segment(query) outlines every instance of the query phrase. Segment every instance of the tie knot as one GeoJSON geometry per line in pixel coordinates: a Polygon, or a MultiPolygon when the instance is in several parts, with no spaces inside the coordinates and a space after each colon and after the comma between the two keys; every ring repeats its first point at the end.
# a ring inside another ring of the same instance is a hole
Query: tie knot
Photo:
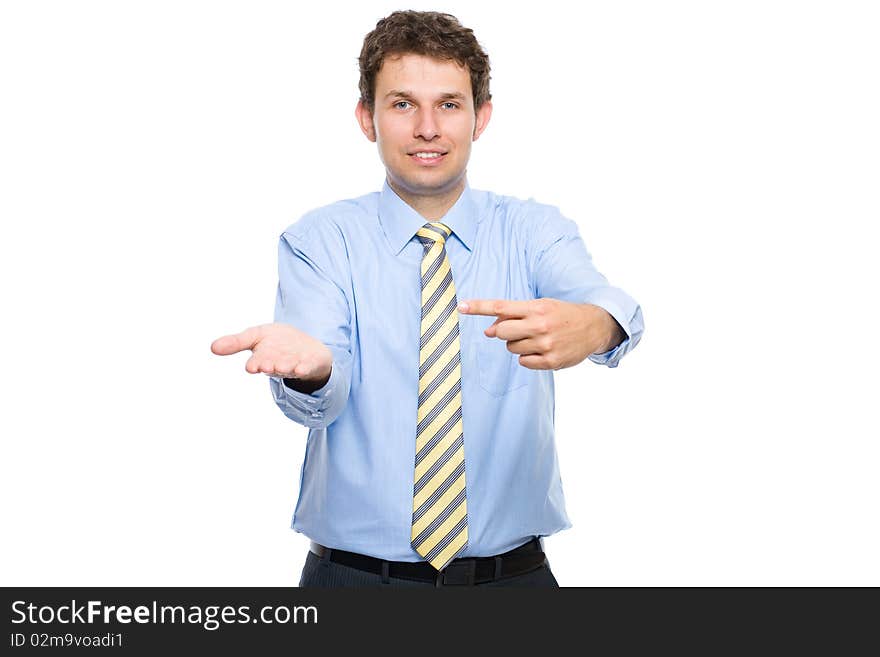
{"type": "Polygon", "coordinates": [[[441,222],[428,222],[416,232],[416,235],[423,245],[430,247],[436,242],[440,242],[442,246],[446,239],[452,232],[450,228],[441,222]]]}

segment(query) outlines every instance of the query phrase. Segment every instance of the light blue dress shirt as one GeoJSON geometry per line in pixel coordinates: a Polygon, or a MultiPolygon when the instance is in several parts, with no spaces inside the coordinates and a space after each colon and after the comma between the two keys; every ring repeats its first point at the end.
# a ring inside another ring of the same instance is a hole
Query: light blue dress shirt
{"type": "MultiPolygon", "coordinates": [[[[310,394],[293,391],[278,377],[269,377],[274,400],[287,417],[309,429],[292,528],[322,545],[395,561],[423,560],[410,545],[417,417],[421,304],[420,271],[423,248],[415,234],[427,221],[390,189],[386,179],[382,191],[338,202],[309,212],[282,233],[279,245],[279,278],[274,321],[290,324],[326,344],[333,354],[332,374],[324,387],[310,394]]],[[[523,368],[503,340],[482,334],[495,317],[459,314],[464,438],[469,543],[460,556],[488,556],[506,552],[536,536],[546,536],[572,526],[566,513],[554,439],[554,371],[523,368]]],[[[549,297],[565,301],[599,305],[610,313],[627,333],[626,339],[610,352],[590,355],[590,361],[613,368],[640,341],[644,323],[639,305],[595,269],[574,221],[564,218],[554,206],[471,189],[467,182],[463,193],[441,221],[454,231],[445,243],[458,300],[477,299],[525,300],[549,297]]]]}

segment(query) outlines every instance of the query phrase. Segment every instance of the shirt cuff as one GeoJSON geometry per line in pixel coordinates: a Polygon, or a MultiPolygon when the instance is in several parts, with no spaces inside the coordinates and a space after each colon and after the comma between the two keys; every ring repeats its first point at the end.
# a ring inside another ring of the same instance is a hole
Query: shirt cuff
{"type": "Polygon", "coordinates": [[[270,377],[273,382],[272,388],[277,402],[286,403],[294,409],[315,419],[320,418],[332,401],[334,391],[338,388],[340,380],[340,369],[335,360],[331,366],[331,373],[328,381],[323,387],[309,393],[297,391],[285,385],[282,377],[270,377]]]}

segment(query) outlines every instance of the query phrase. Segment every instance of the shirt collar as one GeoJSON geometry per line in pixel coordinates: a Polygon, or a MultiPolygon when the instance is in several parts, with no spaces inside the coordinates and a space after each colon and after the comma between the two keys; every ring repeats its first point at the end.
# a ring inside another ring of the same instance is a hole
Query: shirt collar
{"type": "MultiPolygon", "coordinates": [[[[429,222],[397,195],[385,179],[379,200],[378,207],[379,220],[382,228],[394,251],[395,255],[399,255],[408,242],[415,236],[417,230],[429,222]]],[[[443,217],[437,220],[449,227],[468,250],[473,250],[479,218],[478,209],[467,180],[465,180],[465,186],[459,198],[443,217]]]]}

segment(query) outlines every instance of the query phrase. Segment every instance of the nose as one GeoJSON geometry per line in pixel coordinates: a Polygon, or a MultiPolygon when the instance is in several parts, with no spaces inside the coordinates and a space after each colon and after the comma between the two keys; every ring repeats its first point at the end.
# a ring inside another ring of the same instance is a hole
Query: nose
{"type": "Polygon", "coordinates": [[[439,134],[439,127],[437,123],[436,118],[431,110],[419,109],[416,115],[416,120],[414,128],[414,136],[421,137],[426,140],[430,141],[439,134]]]}

